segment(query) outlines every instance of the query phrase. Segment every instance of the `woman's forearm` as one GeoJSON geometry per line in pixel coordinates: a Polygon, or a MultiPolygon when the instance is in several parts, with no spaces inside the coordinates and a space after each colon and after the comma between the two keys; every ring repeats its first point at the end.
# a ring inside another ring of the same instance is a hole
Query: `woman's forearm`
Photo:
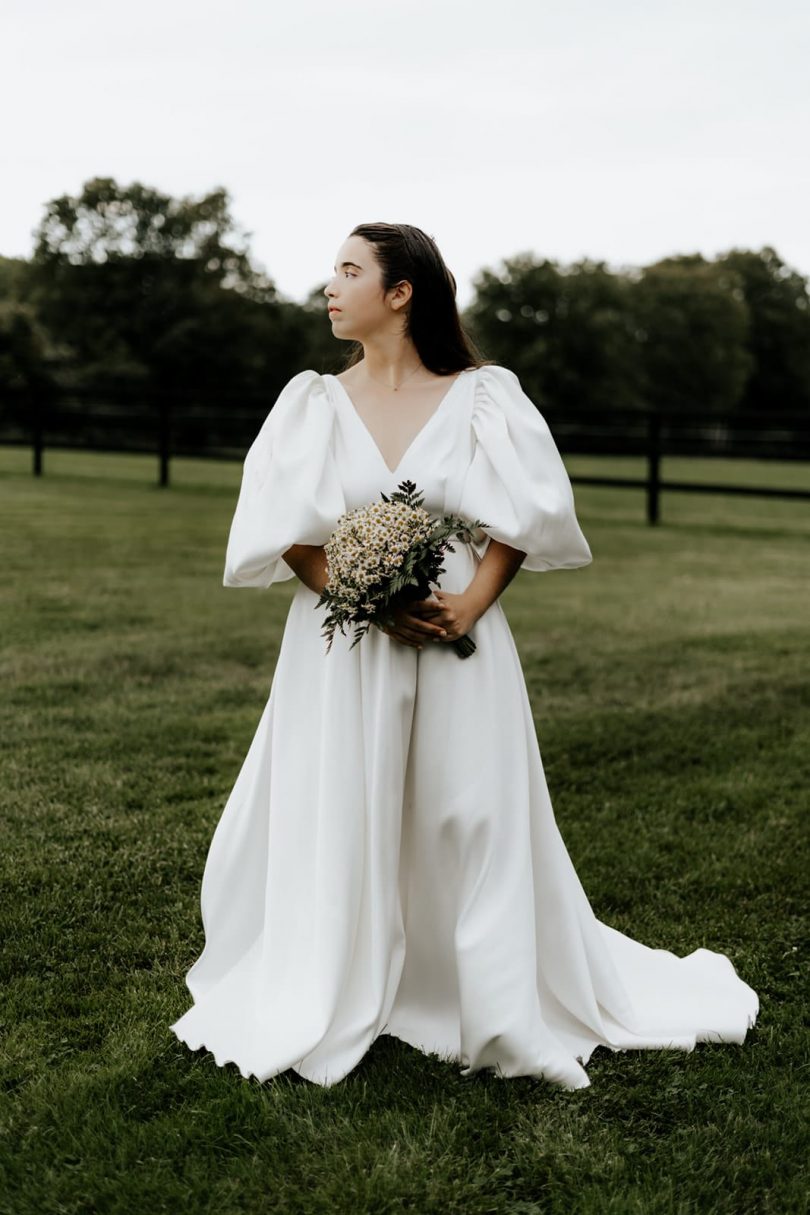
{"type": "Polygon", "coordinates": [[[465,597],[469,599],[478,615],[482,615],[498,597],[515,576],[527,553],[521,551],[491,538],[488,547],[472,581],[465,592],[465,597]]]}
{"type": "Polygon", "coordinates": [[[309,589],[320,595],[326,584],[328,573],[324,546],[315,546],[295,544],[283,554],[283,558],[298,577],[309,589]]]}

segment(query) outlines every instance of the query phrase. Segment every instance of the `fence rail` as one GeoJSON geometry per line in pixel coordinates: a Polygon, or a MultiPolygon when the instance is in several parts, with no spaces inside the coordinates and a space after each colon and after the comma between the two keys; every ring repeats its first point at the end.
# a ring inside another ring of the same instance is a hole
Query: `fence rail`
{"type": "MultiPolygon", "coordinates": [[[[267,413],[268,395],[229,397],[225,394],[152,392],[147,397],[118,389],[60,393],[45,400],[28,393],[6,393],[0,401],[0,443],[31,446],[33,474],[44,475],[46,447],[150,453],[157,455],[159,486],[168,487],[173,456],[242,459],[267,413]]],[[[561,454],[642,457],[645,463],[644,477],[570,475],[573,484],[643,490],[648,523],[659,523],[661,496],[669,492],[753,496],[810,501],[810,482],[805,490],[667,480],[661,476],[661,460],[668,456],[738,457],[765,460],[810,460],[810,416],[772,413],[766,418],[749,415],[714,415],[698,410],[674,413],[657,410],[614,410],[608,407],[600,410],[543,410],[561,454]]]]}

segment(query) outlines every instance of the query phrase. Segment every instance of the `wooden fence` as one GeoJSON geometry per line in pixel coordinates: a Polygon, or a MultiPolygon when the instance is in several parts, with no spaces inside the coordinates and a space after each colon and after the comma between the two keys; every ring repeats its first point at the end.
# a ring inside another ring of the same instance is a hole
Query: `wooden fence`
{"type": "MultiPolygon", "coordinates": [[[[266,415],[267,398],[228,398],[223,394],[201,396],[174,392],[152,393],[147,402],[139,395],[99,391],[63,394],[45,401],[17,394],[0,401],[0,442],[31,446],[33,474],[44,475],[46,447],[153,453],[157,458],[157,484],[163,488],[170,485],[171,459],[176,456],[242,459],[266,415]]],[[[572,474],[573,484],[639,489],[645,494],[647,522],[659,523],[663,493],[740,495],[810,501],[810,476],[806,488],[782,488],[669,480],[661,476],[661,460],[666,456],[735,457],[777,461],[810,461],[810,416],[774,413],[767,416],[709,414],[705,411],[615,410],[608,408],[586,411],[543,410],[558,447],[563,455],[634,456],[644,459],[644,476],[629,477],[572,474]]]]}

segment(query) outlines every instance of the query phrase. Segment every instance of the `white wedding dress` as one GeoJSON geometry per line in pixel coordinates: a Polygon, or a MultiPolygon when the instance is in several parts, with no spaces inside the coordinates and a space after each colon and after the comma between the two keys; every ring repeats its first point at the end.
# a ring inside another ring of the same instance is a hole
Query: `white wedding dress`
{"type": "MultiPolygon", "coordinates": [[[[290,606],[268,702],[210,845],[200,891],[205,948],[185,978],[194,1003],[170,1028],[182,1042],[263,1081],[289,1068],[321,1086],[336,1083],[355,1067],[378,1035],[386,1033],[460,1063],[464,1075],[486,1067],[501,1076],[534,1075],[573,1089],[589,1085],[584,1066],[595,1048],[693,1048],[698,1039],[741,1043],[757,1015],[758,999],[725,955],[700,948],[684,958],[639,943],[595,918],[554,821],[519,655],[499,600],[473,626],[478,651],[463,661],[446,642],[408,648],[373,627],[356,647],[338,632],[328,656],[316,594],[300,582],[290,606]]],[[[323,545],[341,514],[413,480],[433,513],[451,512],[488,523],[473,547],[458,542],[446,558],[442,589],[460,593],[468,584],[491,536],[527,553],[522,569],[538,571],[584,567],[592,557],[577,520],[570,483],[547,425],[510,370],[492,364],[460,373],[392,473],[338,378],[306,369],[287,383],[248,453],[227,549],[224,585],[260,588],[295,576],[281,556],[293,543],[323,545]]]]}

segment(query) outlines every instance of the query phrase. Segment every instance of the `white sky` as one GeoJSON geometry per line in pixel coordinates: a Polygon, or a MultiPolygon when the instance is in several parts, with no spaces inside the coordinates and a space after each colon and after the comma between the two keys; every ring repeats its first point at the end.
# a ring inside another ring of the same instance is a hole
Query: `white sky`
{"type": "Polygon", "coordinates": [[[523,250],[568,262],[586,255],[615,265],[642,264],[664,255],[770,244],[803,275],[810,272],[810,1],[802,0],[533,0],[228,0],[142,0],[126,6],[91,0],[3,0],[0,10],[0,128],[4,184],[0,194],[0,254],[29,256],[46,201],[61,194],[77,194],[90,176],[112,176],[122,185],[137,180],[179,197],[226,187],[235,220],[251,233],[251,255],[287,297],[300,300],[329,277],[337,249],[355,223],[380,220],[417,224],[434,237],[459,284],[458,303],[467,306],[475,271],[523,250]]]}

